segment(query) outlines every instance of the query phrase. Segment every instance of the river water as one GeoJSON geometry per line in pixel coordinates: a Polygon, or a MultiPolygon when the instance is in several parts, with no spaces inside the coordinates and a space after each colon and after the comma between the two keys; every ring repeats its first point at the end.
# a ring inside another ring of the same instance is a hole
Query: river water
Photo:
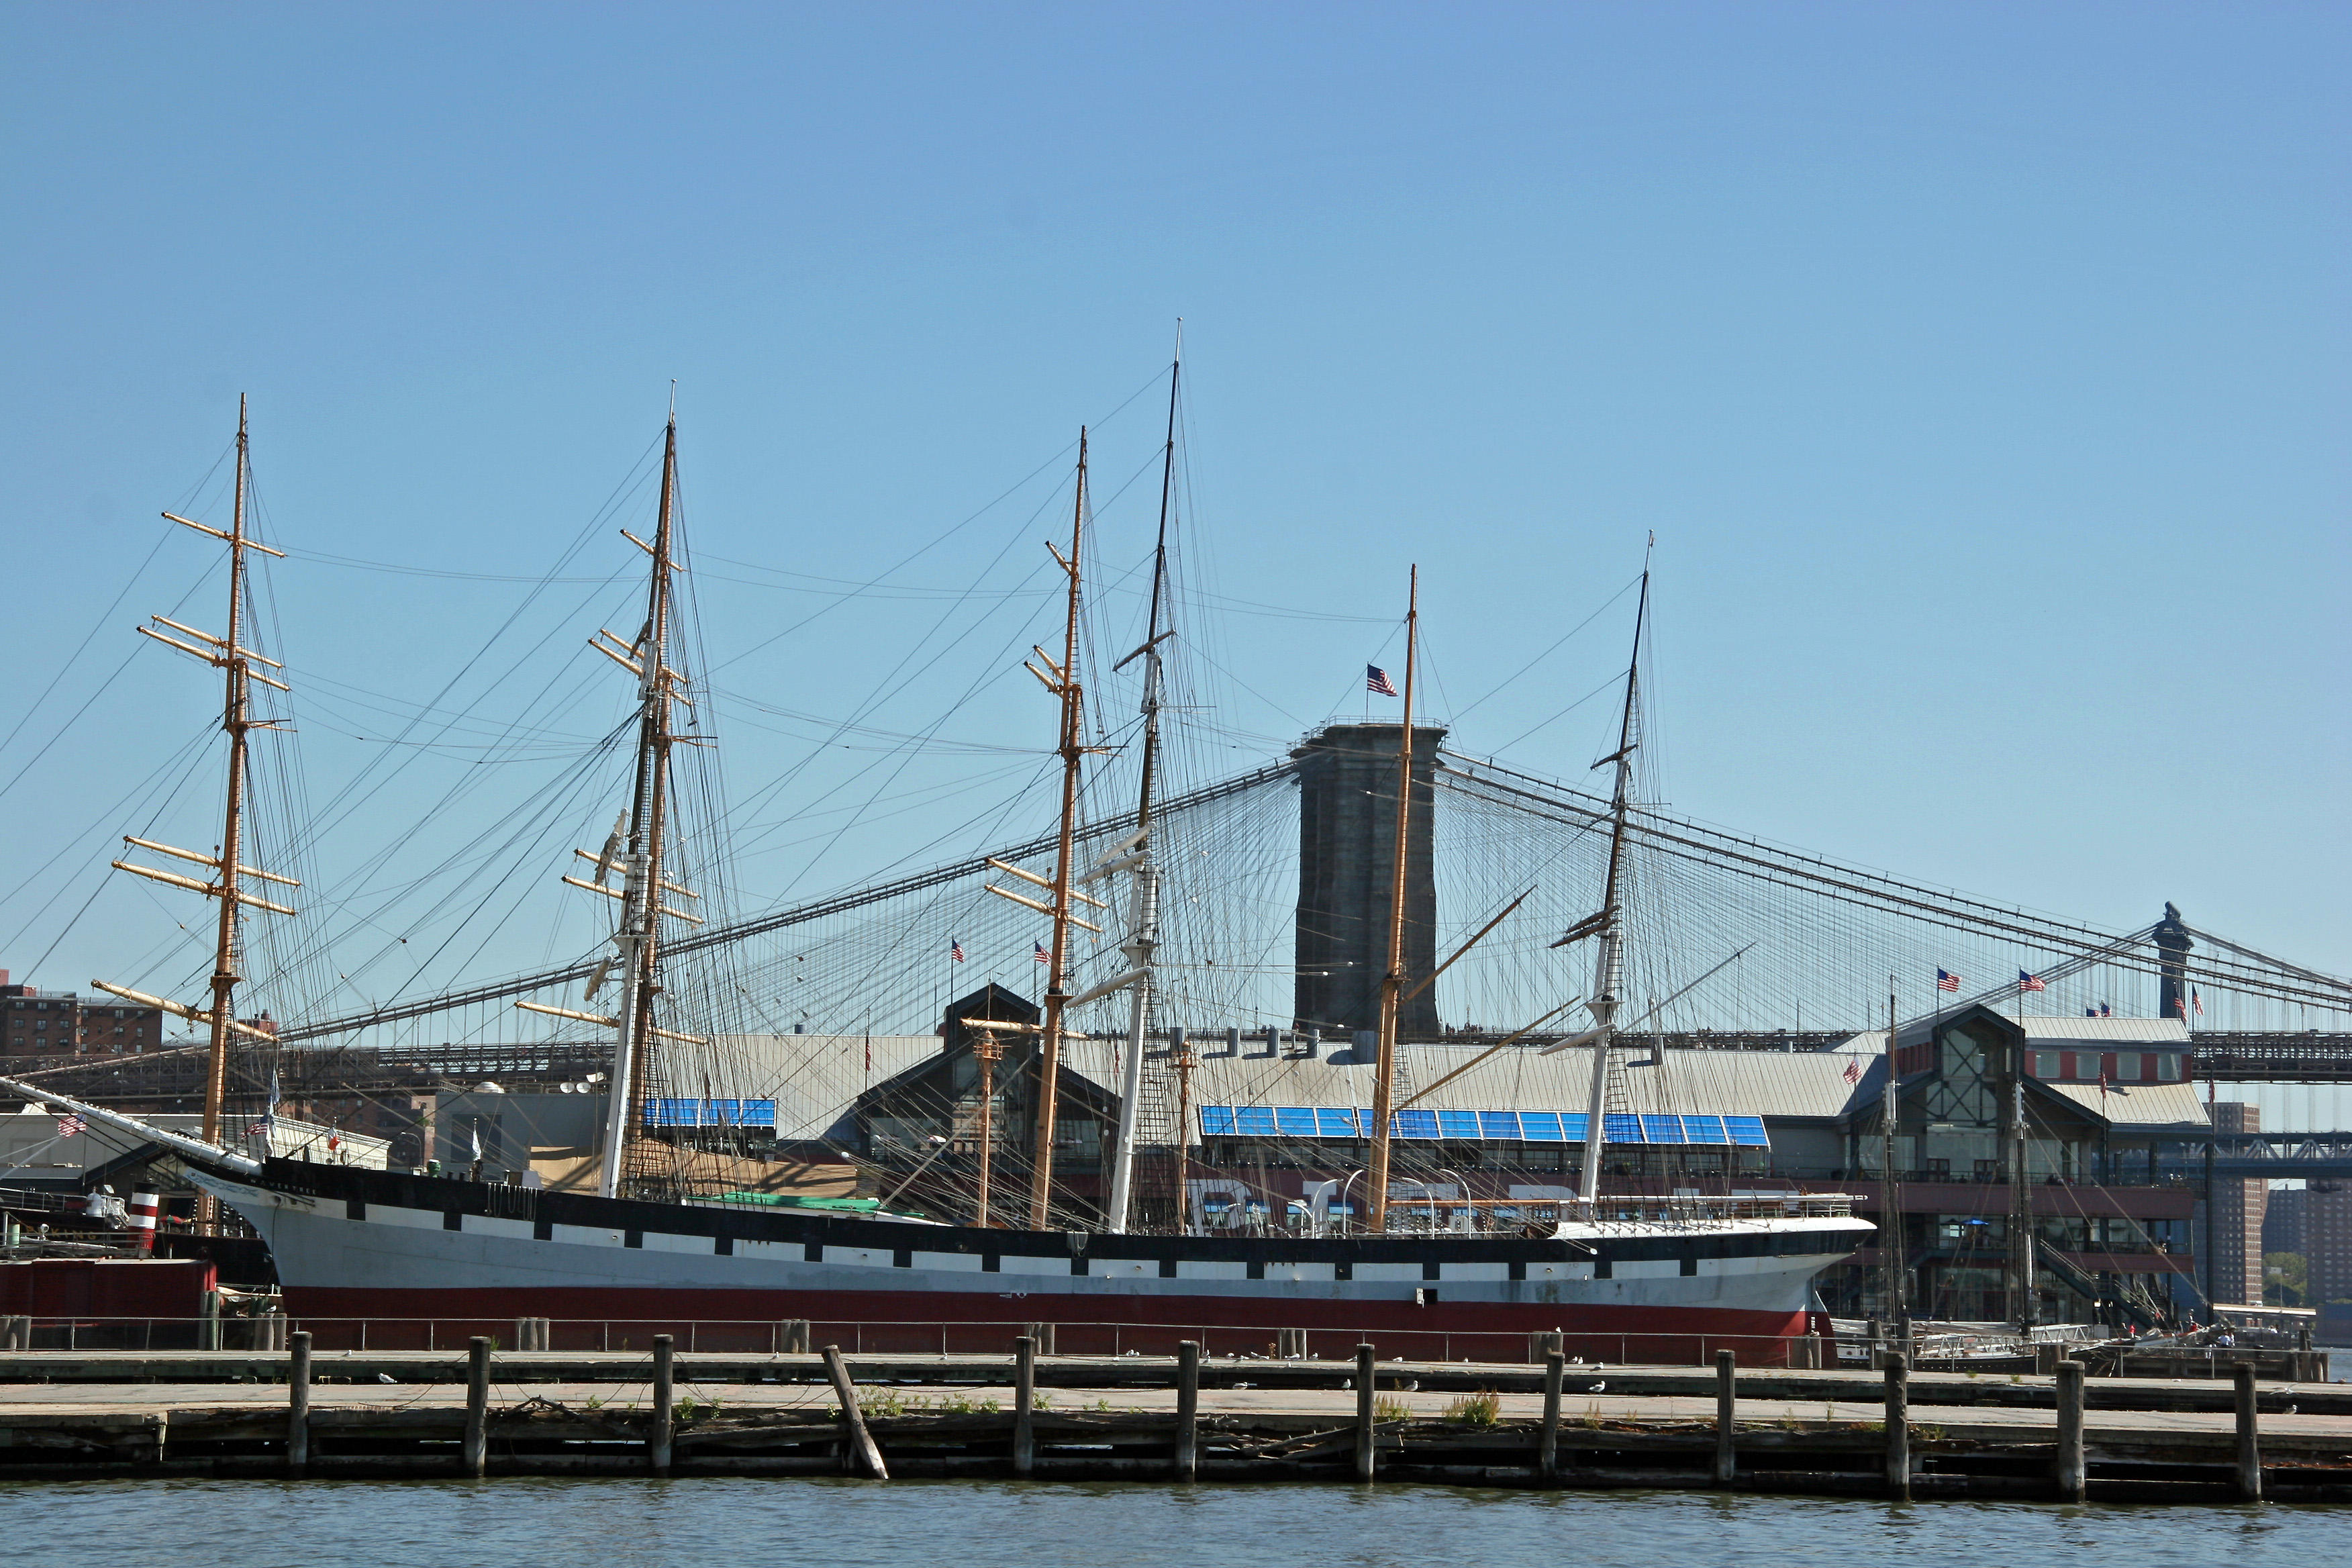
{"type": "Polygon", "coordinates": [[[1867,1501],[1675,1493],[1521,1492],[1394,1486],[1166,1486],[682,1478],[675,1480],[506,1479],[481,1483],[148,1481],[0,1486],[0,1552],[37,1568],[606,1568],[743,1563],[782,1568],[851,1568],[865,1563],[980,1568],[1451,1568],[1454,1565],[1696,1568],[1717,1564],[1826,1564],[1840,1568],[2070,1568],[2076,1564],[2315,1565],[2352,1561],[2352,1509],[2060,1506],[1947,1503],[1896,1507],[1867,1501]]]}

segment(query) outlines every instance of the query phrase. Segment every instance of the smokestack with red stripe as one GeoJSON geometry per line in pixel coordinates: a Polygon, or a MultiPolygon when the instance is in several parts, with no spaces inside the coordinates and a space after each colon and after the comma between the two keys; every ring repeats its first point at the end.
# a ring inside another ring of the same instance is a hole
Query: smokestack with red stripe
{"type": "Polygon", "coordinates": [[[142,1251],[153,1251],[161,1200],[155,1193],[134,1193],[130,1200],[128,1224],[135,1237],[138,1247],[142,1251]]]}

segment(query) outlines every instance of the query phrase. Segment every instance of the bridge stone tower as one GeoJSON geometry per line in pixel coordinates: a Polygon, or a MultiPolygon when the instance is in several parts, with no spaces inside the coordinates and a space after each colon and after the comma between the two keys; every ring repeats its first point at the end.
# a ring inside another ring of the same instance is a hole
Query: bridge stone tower
{"type": "MultiPolygon", "coordinates": [[[[1300,763],[1300,885],[1296,911],[1296,1027],[1352,1032],[1378,1027],[1381,982],[1386,969],[1396,824],[1395,815],[1401,723],[1328,725],[1291,754],[1300,763]]],[[[1436,916],[1432,824],[1436,753],[1444,727],[1414,725],[1412,808],[1407,826],[1403,970],[1409,983],[1434,968],[1436,916]]],[[[1433,1037],[1439,1026],[1434,986],[1404,1004],[1398,1021],[1401,1037],[1433,1037]]]]}
{"type": "Polygon", "coordinates": [[[2165,1018],[2180,1018],[2192,1028],[2196,1026],[2189,1004],[2190,989],[2185,979],[2187,956],[2194,944],[2177,908],[2168,900],[2163,917],[2153,929],[2152,940],[2158,952],[2159,983],[2159,1016],[2165,1018]]]}

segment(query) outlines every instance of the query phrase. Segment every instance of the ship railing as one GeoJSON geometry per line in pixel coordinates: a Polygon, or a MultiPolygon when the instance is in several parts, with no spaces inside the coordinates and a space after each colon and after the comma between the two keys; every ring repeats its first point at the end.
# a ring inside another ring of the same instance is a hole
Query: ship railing
{"type": "Polygon", "coordinates": [[[1656,1195],[1603,1194],[1589,1216],[1577,1200],[1545,1198],[1481,1199],[1412,1196],[1390,1198],[1388,1230],[1410,1234],[1482,1233],[1526,1230],[1588,1220],[1604,1225],[1708,1226],[1733,1221],[1846,1217],[1853,1213],[1853,1195],[1843,1193],[1723,1195],[1698,1194],[1656,1195]]]}
{"type": "MultiPolygon", "coordinates": [[[[10,1357],[70,1354],[114,1359],[153,1352],[168,1358],[142,1370],[168,1380],[173,1365],[201,1371],[203,1363],[168,1359],[175,1352],[209,1351],[263,1361],[284,1356],[291,1331],[310,1332],[315,1353],[446,1356],[461,1376],[464,1354],[473,1337],[488,1337],[502,1354],[589,1358],[646,1356],[656,1335],[669,1335],[680,1354],[778,1362],[774,1375],[789,1375],[811,1358],[801,1350],[836,1345],[846,1354],[887,1357],[917,1370],[951,1358],[1012,1356],[1019,1336],[1035,1336],[1047,1354],[1110,1360],[1173,1356],[1181,1342],[1193,1342],[1209,1356],[1241,1362],[1347,1362],[1368,1342],[1383,1360],[1499,1365],[1538,1364],[1552,1349],[1582,1365],[1710,1366],[1719,1350],[1732,1350],[1743,1366],[1817,1367],[1834,1364],[1835,1340],[1802,1331],[1808,1319],[1793,1317],[1789,1334],[1496,1330],[1347,1329],[1320,1326],[1311,1303],[1302,1303],[1295,1322],[1245,1322],[961,1320],[769,1320],[319,1317],[267,1310],[241,1317],[0,1316],[0,1381],[57,1374],[7,1363],[10,1357]]],[[[747,1371],[719,1369],[705,1376],[751,1375],[747,1371]]],[[[1049,1304],[1034,1297],[1021,1306],[1033,1311],[1049,1304]]]]}

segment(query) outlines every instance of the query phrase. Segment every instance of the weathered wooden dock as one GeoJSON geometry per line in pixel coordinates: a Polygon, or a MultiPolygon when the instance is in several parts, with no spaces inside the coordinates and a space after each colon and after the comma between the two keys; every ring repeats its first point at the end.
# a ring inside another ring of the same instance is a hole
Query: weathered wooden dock
{"type": "Polygon", "coordinates": [[[498,1352],[485,1340],[461,1353],[311,1352],[299,1335],[289,1352],[24,1352],[0,1355],[0,1479],[153,1475],[395,1477],[540,1474],[998,1476],[1191,1481],[1408,1480],[1498,1487],[1662,1487],[1858,1495],[2207,1502],[2247,1499],[2352,1503],[2352,1388],[2330,1384],[2086,1378],[2070,1363],[2051,1376],[1630,1366],[1358,1361],[1045,1356],[764,1354],[498,1352]]]}

